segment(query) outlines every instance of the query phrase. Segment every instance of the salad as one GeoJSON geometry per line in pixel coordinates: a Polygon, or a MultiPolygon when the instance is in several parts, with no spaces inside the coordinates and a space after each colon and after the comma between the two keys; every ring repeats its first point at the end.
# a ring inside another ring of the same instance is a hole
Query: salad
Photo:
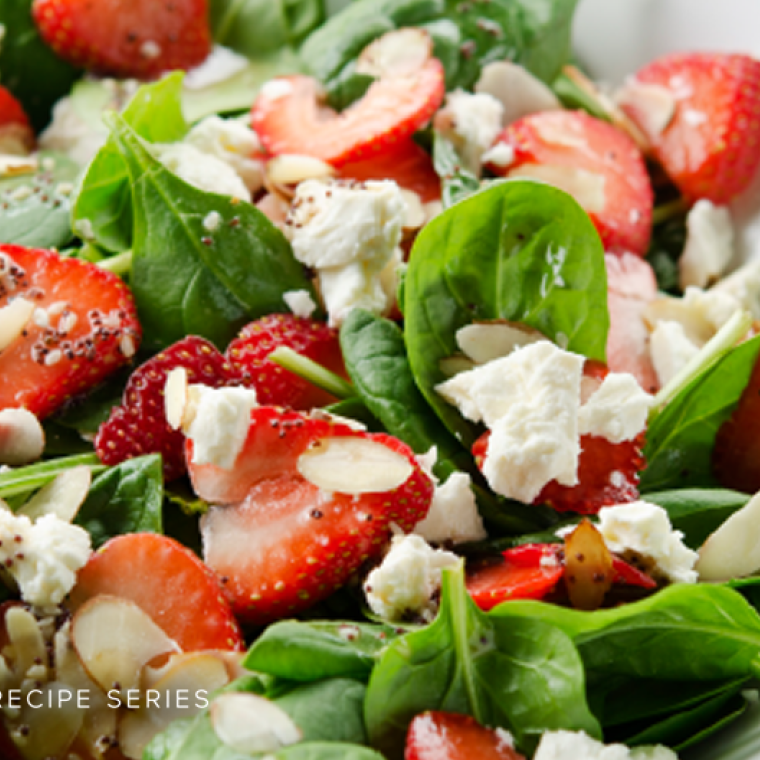
{"type": "MultiPolygon", "coordinates": [[[[736,210],[756,193],[760,160],[760,62],[730,50],[654,57],[616,88],[593,81],[573,60],[570,35],[576,0],[354,0],[137,1],[0,0],[0,581],[0,756],[17,760],[219,760],[633,758],[717,757],[728,744],[726,727],[756,724],[760,657],[759,341],[760,263],[734,260],[736,210]]],[[[760,748],[756,730],[726,759],[749,757],[760,748]]]]}

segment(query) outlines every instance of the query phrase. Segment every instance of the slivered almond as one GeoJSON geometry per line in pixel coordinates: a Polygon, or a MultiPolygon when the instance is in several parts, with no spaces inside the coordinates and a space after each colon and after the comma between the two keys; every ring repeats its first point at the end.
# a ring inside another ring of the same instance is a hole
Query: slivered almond
{"type": "Polygon", "coordinates": [[[420,228],[426,223],[426,213],[420,197],[416,192],[402,188],[401,193],[406,204],[406,211],[403,226],[404,230],[415,230],[420,228]]]}
{"type": "Polygon", "coordinates": [[[526,163],[508,173],[510,178],[519,177],[538,180],[554,186],[568,193],[589,213],[601,213],[606,206],[605,177],[600,174],[570,166],[531,164],[526,163]]]}
{"type": "Polygon", "coordinates": [[[164,391],[164,397],[165,415],[168,423],[171,428],[177,430],[181,427],[186,408],[188,401],[188,374],[186,368],[182,367],[176,367],[167,374],[164,391]]]}
{"type": "Polygon", "coordinates": [[[420,28],[410,27],[387,32],[362,50],[356,65],[356,72],[379,78],[391,78],[417,73],[432,55],[432,41],[430,35],[420,28]]]}
{"type": "Polygon", "coordinates": [[[325,491],[353,494],[380,493],[394,489],[403,484],[411,475],[414,469],[411,463],[402,455],[377,442],[368,439],[338,436],[319,440],[316,444],[298,458],[297,465],[298,472],[307,480],[325,491]]]}
{"type": "Polygon", "coordinates": [[[631,78],[616,94],[616,102],[637,125],[642,128],[650,139],[654,139],[664,131],[673,118],[676,108],[676,100],[668,89],[659,85],[643,83],[631,78]]]}
{"type": "Polygon", "coordinates": [[[477,364],[484,364],[490,361],[507,355],[517,348],[546,339],[544,335],[533,328],[519,324],[499,321],[484,323],[474,323],[459,329],[456,333],[455,337],[457,344],[463,353],[477,364]]]}
{"type": "Polygon", "coordinates": [[[19,337],[34,314],[35,306],[32,302],[22,297],[16,297],[6,305],[0,308],[0,351],[4,350],[19,337]]]}
{"type": "Polygon", "coordinates": [[[30,498],[18,511],[19,514],[24,514],[33,521],[47,514],[53,514],[65,522],[72,522],[89,491],[91,480],[91,473],[89,467],[81,465],[62,472],[30,498]]]}
{"type": "Polygon", "coordinates": [[[275,157],[266,163],[266,175],[268,183],[275,185],[294,185],[309,179],[324,179],[335,175],[335,169],[329,164],[317,158],[305,155],[285,154],[275,157]]]}
{"type": "Polygon", "coordinates": [[[0,463],[15,466],[27,464],[38,460],[42,455],[45,444],[45,437],[43,429],[38,419],[34,414],[23,408],[0,410],[0,463]]]}
{"type": "Polygon", "coordinates": [[[0,155],[0,177],[15,177],[27,174],[32,174],[36,172],[39,166],[37,159],[29,156],[5,155],[0,155]]]}

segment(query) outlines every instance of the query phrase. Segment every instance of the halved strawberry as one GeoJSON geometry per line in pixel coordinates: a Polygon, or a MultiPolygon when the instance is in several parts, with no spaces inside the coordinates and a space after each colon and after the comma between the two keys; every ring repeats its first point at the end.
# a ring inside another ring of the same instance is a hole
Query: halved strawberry
{"type": "Polygon", "coordinates": [[[35,139],[28,117],[20,103],[5,87],[0,86],[0,154],[19,155],[26,155],[34,149],[35,139]]]}
{"type": "Polygon", "coordinates": [[[32,7],[33,17],[43,39],[62,58],[73,64],[100,74],[122,77],[151,78],[171,69],[188,69],[201,63],[211,51],[211,37],[206,0],[81,0],[34,0],[32,7]]]}
{"type": "Polygon", "coordinates": [[[79,572],[69,599],[69,608],[75,610],[94,597],[101,594],[119,597],[132,601],[148,614],[183,651],[222,650],[242,651],[244,644],[239,627],[222,593],[216,576],[188,549],[173,539],[162,535],[147,533],[134,533],[115,537],[102,546],[79,572]]]}
{"type": "Polygon", "coordinates": [[[400,140],[408,138],[432,117],[442,101],[445,91],[444,70],[440,61],[432,57],[432,41],[423,30],[399,30],[378,39],[373,45],[388,45],[394,47],[394,53],[403,53],[404,42],[413,48],[406,56],[396,55],[396,65],[389,65],[389,56],[381,53],[382,67],[373,66],[368,72],[379,75],[362,98],[339,114],[323,105],[320,84],[313,78],[299,75],[275,79],[263,87],[252,109],[252,125],[270,154],[304,154],[317,157],[337,167],[381,153],[400,140]]]}
{"type": "Polygon", "coordinates": [[[434,487],[406,445],[388,435],[360,433],[344,424],[270,407],[253,408],[248,436],[233,467],[228,471],[211,464],[193,465],[193,440],[187,441],[188,468],[196,493],[214,505],[202,519],[204,559],[219,577],[239,619],[254,624],[263,624],[311,606],[345,583],[364,561],[378,554],[389,537],[392,522],[407,532],[426,514],[434,487]],[[403,480],[386,478],[389,469],[395,470],[403,480]],[[308,468],[309,460],[320,471],[318,475],[308,468]],[[329,451],[339,452],[332,460],[329,451]],[[325,459],[312,459],[326,453],[325,459]]]}
{"type": "Polygon", "coordinates": [[[690,202],[703,197],[717,204],[726,204],[748,186],[760,164],[760,62],[746,55],[734,54],[686,53],[665,56],[647,65],[636,74],[633,85],[640,84],[662,88],[673,98],[673,114],[665,126],[654,130],[647,116],[623,101],[621,105],[646,134],[653,146],[653,153],[671,179],[690,202]]]}
{"type": "Polygon", "coordinates": [[[336,402],[336,398],[266,358],[277,347],[286,346],[342,376],[346,376],[337,330],[318,320],[286,314],[272,314],[248,324],[229,345],[225,355],[234,372],[238,374],[242,384],[256,389],[258,401],[263,405],[274,405],[306,410],[336,402]]]}
{"type": "Polygon", "coordinates": [[[187,369],[189,383],[198,383],[217,388],[237,381],[231,365],[209,341],[196,336],[189,336],[164,350],[141,365],[130,376],[122,398],[122,405],[113,409],[108,420],[101,425],[95,439],[95,449],[103,464],[114,465],[133,457],[151,453],[160,453],[163,458],[163,467],[166,480],[176,479],[186,472],[184,457],[184,434],[171,428],[166,419],[164,404],[164,389],[167,375],[173,368],[182,367],[187,369]]]}
{"type": "Polygon", "coordinates": [[[404,760],[524,760],[524,756],[516,751],[504,733],[484,727],[469,715],[437,711],[428,711],[415,717],[408,728],[404,760]]]}
{"type": "Polygon", "coordinates": [[[553,184],[571,194],[587,212],[599,232],[606,251],[618,254],[629,252],[642,256],[646,253],[649,243],[653,202],[653,192],[642,154],[631,138],[610,124],[578,111],[547,111],[526,116],[507,126],[494,142],[509,145],[514,152],[514,161],[505,167],[489,163],[488,168],[496,174],[511,177],[531,177],[553,184]]]}
{"type": "Polygon", "coordinates": [[[52,251],[0,244],[0,309],[0,325],[5,346],[0,353],[0,408],[25,407],[40,417],[48,416],[74,395],[87,391],[130,360],[137,349],[142,334],[131,292],[119,277],[90,263],[72,258],[65,258],[52,251]],[[20,322],[13,320],[11,313],[20,315],[20,322]]]}

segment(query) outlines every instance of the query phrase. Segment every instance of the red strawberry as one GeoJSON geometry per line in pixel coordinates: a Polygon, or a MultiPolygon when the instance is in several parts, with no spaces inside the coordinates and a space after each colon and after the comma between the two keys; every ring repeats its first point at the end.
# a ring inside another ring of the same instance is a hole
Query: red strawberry
{"type": "MultiPolygon", "coordinates": [[[[74,395],[90,389],[115,370],[129,361],[137,349],[141,335],[134,302],[127,287],[119,277],[90,263],[72,258],[65,258],[54,252],[11,245],[0,245],[0,307],[7,306],[13,299],[24,298],[34,310],[24,327],[0,354],[0,408],[24,407],[41,417],[49,415],[74,395]]],[[[14,310],[24,302],[15,301],[14,310]]]]}
{"type": "Polygon", "coordinates": [[[0,86],[0,154],[25,155],[33,150],[35,143],[35,138],[25,111],[17,99],[4,87],[0,86]]]}
{"type": "Polygon", "coordinates": [[[415,717],[409,726],[404,756],[405,760],[524,760],[524,756],[515,751],[504,733],[480,725],[473,717],[463,714],[434,711],[428,711],[415,717]]]}
{"type": "Polygon", "coordinates": [[[33,0],[32,14],[42,37],[59,56],[71,63],[97,73],[120,77],[151,78],[171,69],[188,69],[201,63],[210,54],[211,38],[206,0],[66,0],[33,0]]]}
{"type": "Polygon", "coordinates": [[[400,141],[388,149],[369,158],[348,163],[342,166],[339,173],[340,178],[353,179],[360,181],[389,179],[393,180],[401,187],[417,193],[423,203],[439,200],[441,196],[441,181],[434,168],[430,154],[411,139],[411,137],[400,141]]]}
{"type": "Polygon", "coordinates": [[[184,436],[181,431],[172,429],[166,421],[164,405],[164,389],[167,375],[173,368],[186,367],[189,383],[199,383],[212,387],[230,384],[234,378],[231,366],[211,343],[197,336],[189,336],[164,350],[141,365],[131,374],[123,395],[122,405],[113,409],[108,420],[101,425],[95,439],[95,448],[102,462],[109,465],[115,465],[127,459],[149,453],[160,453],[163,458],[164,477],[168,480],[176,479],[185,473],[184,448],[184,436]]]}
{"type": "Polygon", "coordinates": [[[334,397],[271,361],[267,357],[277,347],[286,346],[342,376],[346,376],[337,331],[324,323],[310,318],[297,317],[291,314],[271,314],[247,325],[236,339],[231,342],[226,351],[226,357],[235,372],[240,375],[242,384],[255,387],[259,404],[307,409],[336,402],[334,397]]]}
{"type": "MultiPolygon", "coordinates": [[[[432,44],[428,35],[419,31],[412,32],[415,36],[413,42],[409,43],[408,36],[410,30],[400,30],[380,38],[373,45],[394,47],[408,43],[414,46],[414,51],[387,51],[392,55],[390,72],[381,72],[362,98],[339,114],[321,104],[321,87],[316,80],[306,76],[293,76],[274,80],[263,87],[252,109],[252,125],[267,150],[273,155],[289,153],[315,156],[337,167],[384,152],[392,145],[409,137],[431,118],[441,103],[445,93],[444,70],[441,62],[431,56],[432,44]],[[402,63],[394,67],[392,62],[394,58],[402,63]]],[[[388,55],[378,56],[388,65],[388,55]]]]}
{"type": "Polygon", "coordinates": [[[200,497],[214,505],[201,521],[205,561],[218,574],[240,620],[261,625],[311,606],[345,583],[366,559],[377,555],[389,537],[391,522],[408,531],[427,513],[434,486],[415,461],[411,448],[387,435],[360,433],[340,423],[267,406],[253,409],[248,436],[232,469],[226,470],[210,464],[193,465],[193,440],[187,442],[187,459],[194,488],[200,497]],[[385,491],[362,492],[359,478],[367,462],[362,459],[368,448],[382,457],[372,465],[377,472],[386,470],[388,459],[410,473],[400,485],[385,491]],[[302,473],[306,452],[328,451],[336,446],[344,453],[330,465],[330,472],[349,487],[318,485],[302,473]]]}
{"type": "Polygon", "coordinates": [[[666,88],[674,99],[675,112],[665,128],[654,132],[649,118],[623,101],[622,106],[651,140],[654,155],[689,202],[704,197],[718,204],[725,204],[747,187],[760,164],[760,152],[757,147],[760,140],[760,62],[746,55],[731,54],[688,53],[669,55],[652,62],[637,73],[634,82],[666,88]]]}
{"type": "Polygon", "coordinates": [[[642,256],[646,253],[649,243],[653,202],[653,192],[641,152],[630,138],[611,125],[582,112],[568,111],[547,111],[526,116],[507,126],[497,138],[496,143],[504,143],[514,150],[514,161],[506,167],[489,163],[488,168],[495,173],[510,177],[528,176],[543,180],[569,192],[588,213],[600,235],[606,251],[619,254],[630,252],[642,256]]]}
{"type": "Polygon", "coordinates": [[[73,611],[95,596],[102,594],[125,598],[135,603],[186,652],[206,650],[243,650],[244,644],[239,627],[222,593],[216,576],[188,549],[169,537],[148,533],[117,535],[93,554],[85,566],[79,571],[76,584],[70,595],[69,606],[73,611]]]}

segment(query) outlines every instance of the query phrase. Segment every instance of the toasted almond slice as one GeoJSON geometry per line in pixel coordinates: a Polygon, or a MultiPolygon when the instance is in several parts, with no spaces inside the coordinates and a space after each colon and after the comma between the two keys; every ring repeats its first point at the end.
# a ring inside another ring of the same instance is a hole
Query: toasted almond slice
{"type": "Polygon", "coordinates": [[[0,351],[4,350],[20,336],[33,315],[35,308],[34,303],[22,297],[16,297],[5,306],[0,307],[0,351]]]}
{"type": "Polygon", "coordinates": [[[47,514],[53,514],[66,522],[72,522],[89,491],[92,477],[89,467],[81,465],[60,473],[33,496],[18,510],[18,514],[24,514],[33,521],[47,514]]]}
{"type": "Polygon", "coordinates": [[[117,691],[123,695],[130,689],[138,688],[143,667],[156,656],[180,651],[178,645],[133,601],[106,595],[99,595],[85,603],[73,616],[71,630],[71,640],[77,654],[88,675],[105,691],[117,691]]]}
{"type": "Polygon", "coordinates": [[[4,622],[8,638],[12,651],[13,670],[22,677],[37,661],[45,662],[46,654],[45,643],[39,625],[33,614],[24,607],[15,605],[6,610],[4,622]]]}
{"type": "Polygon", "coordinates": [[[507,355],[517,348],[546,339],[544,335],[535,329],[525,325],[503,321],[492,322],[474,323],[461,328],[456,332],[455,339],[462,352],[477,364],[484,364],[490,361],[507,355]]]}
{"type": "Polygon", "coordinates": [[[424,225],[426,220],[425,210],[420,197],[416,192],[407,189],[401,188],[401,193],[406,204],[406,212],[403,227],[406,230],[414,230],[418,229],[424,225]]]}
{"type": "Polygon", "coordinates": [[[365,438],[341,436],[321,439],[298,459],[297,469],[305,479],[326,491],[352,494],[375,493],[390,491],[403,484],[412,474],[414,467],[404,456],[375,441],[365,438]]]}
{"type": "Polygon", "coordinates": [[[15,177],[28,174],[33,174],[39,169],[39,164],[36,158],[29,156],[4,154],[0,156],[0,177],[15,177]]]}
{"type": "Polygon", "coordinates": [[[164,396],[165,416],[170,427],[175,430],[179,429],[182,423],[188,399],[188,375],[186,367],[176,367],[170,371],[167,375],[165,383],[164,396]]]}
{"type": "Polygon", "coordinates": [[[268,183],[275,185],[294,185],[309,179],[324,179],[335,175],[335,169],[329,164],[317,158],[305,155],[284,154],[275,157],[266,163],[266,172],[268,183]]]}
{"type": "Polygon", "coordinates": [[[616,94],[616,102],[645,132],[650,139],[656,138],[666,129],[675,114],[676,106],[676,100],[668,89],[660,85],[643,83],[631,78],[616,94]]]}
{"type": "Polygon", "coordinates": [[[357,61],[356,72],[379,78],[390,78],[413,74],[420,70],[432,54],[432,41],[430,36],[425,30],[415,27],[409,27],[388,32],[375,40],[363,50],[357,61]]]}
{"type": "Polygon", "coordinates": [[[211,703],[210,713],[212,726],[219,739],[233,749],[247,754],[274,752],[286,746],[297,743],[302,737],[301,731],[286,713],[269,700],[251,693],[238,693],[230,692],[219,696],[211,703]]]}
{"type": "Polygon", "coordinates": [[[21,408],[13,408],[0,410],[0,463],[15,466],[28,464],[37,460],[42,456],[45,444],[45,437],[43,429],[37,417],[28,410],[21,408]]]}
{"type": "Polygon", "coordinates": [[[594,610],[601,606],[607,591],[612,587],[614,576],[612,556],[599,531],[588,519],[584,519],[574,530],[565,537],[565,576],[568,592],[572,606],[577,609],[594,610]]]}
{"type": "Polygon", "coordinates": [[[520,177],[538,180],[554,186],[568,193],[589,213],[601,213],[606,206],[605,177],[600,174],[570,166],[533,164],[527,163],[509,172],[509,178],[520,177]]]}

